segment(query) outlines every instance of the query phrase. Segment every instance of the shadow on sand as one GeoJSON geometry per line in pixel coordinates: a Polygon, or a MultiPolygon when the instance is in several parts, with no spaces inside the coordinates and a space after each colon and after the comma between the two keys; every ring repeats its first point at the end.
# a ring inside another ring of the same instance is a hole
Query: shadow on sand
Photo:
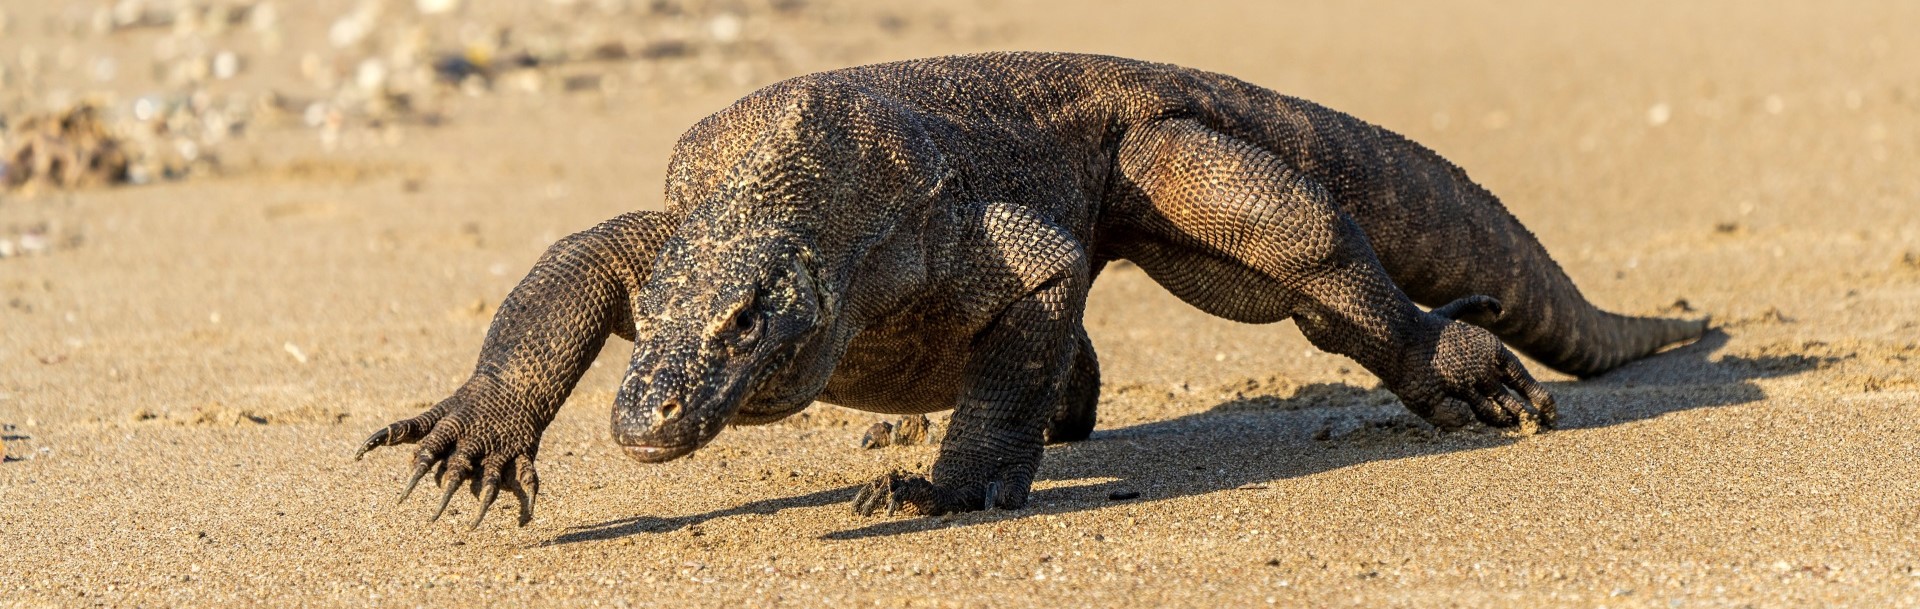
{"type": "MultiPolygon", "coordinates": [[[[823,539],[840,540],[894,535],[954,526],[970,526],[1041,514],[1064,513],[1230,490],[1369,462],[1488,448],[1520,441],[1518,435],[1483,430],[1438,434],[1403,410],[1396,401],[1381,407],[1370,389],[1341,384],[1311,386],[1290,397],[1254,396],[1222,402],[1209,410],[1169,420],[1098,431],[1087,441],[1048,448],[1040,473],[1041,481],[1110,480],[1080,485],[1059,485],[1034,491],[1026,510],[969,513],[952,519],[910,518],[879,520],[865,526],[827,534],[823,539]],[[1109,500],[1112,493],[1139,493],[1139,498],[1123,502],[1109,500]]],[[[1559,434],[1632,422],[1690,409],[1750,403],[1766,397],[1754,380],[1792,375],[1829,366],[1836,358],[1800,356],[1708,358],[1726,344],[1728,335],[1716,330],[1695,343],[1627,366],[1592,380],[1549,383],[1561,407],[1559,434]]],[[[637,516],[578,527],[540,545],[555,545],[674,530],[727,516],[774,513],[784,509],[822,506],[850,501],[855,487],[849,486],[783,498],[762,500],[702,514],[674,517],[637,516]]]]}

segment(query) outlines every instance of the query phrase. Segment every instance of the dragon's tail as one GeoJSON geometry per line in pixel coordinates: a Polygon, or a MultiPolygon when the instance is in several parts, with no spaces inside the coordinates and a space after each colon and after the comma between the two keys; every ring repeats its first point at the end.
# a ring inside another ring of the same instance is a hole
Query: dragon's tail
{"type": "Polygon", "coordinates": [[[1657,352],[1668,346],[1699,339],[1709,327],[1708,319],[1676,319],[1619,315],[1598,309],[1582,300],[1583,311],[1564,312],[1541,319],[1503,318],[1489,325],[1489,329],[1526,355],[1556,370],[1580,377],[1594,376],[1657,352]]]}
{"type": "Polygon", "coordinates": [[[1403,196],[1361,198],[1350,203],[1349,213],[1361,223],[1388,273],[1416,302],[1435,307],[1469,295],[1489,295],[1501,301],[1501,311],[1491,319],[1467,320],[1492,331],[1515,349],[1556,370],[1581,377],[1597,375],[1676,344],[1701,338],[1708,328],[1708,321],[1629,316],[1603,311],[1589,302],[1537,239],[1492,194],[1471,181],[1462,170],[1419,145],[1401,139],[1400,162],[1389,170],[1405,181],[1426,186],[1403,196]]]}
{"type": "Polygon", "coordinates": [[[1501,301],[1500,312],[1490,319],[1464,319],[1488,329],[1517,350],[1555,370],[1580,377],[1595,376],[1679,343],[1700,339],[1709,327],[1708,319],[1678,319],[1621,315],[1600,309],[1588,301],[1542,246],[1501,208],[1496,210],[1500,216],[1506,216],[1514,233],[1498,239],[1466,239],[1505,247],[1450,249],[1461,272],[1437,281],[1412,280],[1400,282],[1416,301],[1433,306],[1469,295],[1489,295],[1501,301]]]}

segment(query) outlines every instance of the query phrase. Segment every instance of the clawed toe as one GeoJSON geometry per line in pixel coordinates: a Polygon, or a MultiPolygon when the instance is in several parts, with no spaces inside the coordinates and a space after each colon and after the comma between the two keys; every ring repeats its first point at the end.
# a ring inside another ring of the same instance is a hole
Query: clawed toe
{"type": "Polygon", "coordinates": [[[375,448],[389,444],[390,432],[390,428],[382,428],[371,435],[358,449],[354,455],[354,460],[358,461],[362,459],[366,453],[375,448]]]}
{"type": "Polygon", "coordinates": [[[421,462],[416,467],[407,484],[394,503],[397,505],[404,504],[405,501],[415,489],[420,481],[424,478],[433,465],[433,462],[421,462]]]}
{"type": "Polygon", "coordinates": [[[463,486],[470,489],[478,501],[478,508],[468,525],[470,529],[478,527],[503,490],[517,496],[519,507],[518,524],[523,527],[531,521],[538,489],[538,476],[533,466],[535,446],[519,445],[501,439],[519,436],[513,429],[496,427],[492,422],[461,418],[465,414],[454,414],[450,425],[439,416],[422,416],[392,424],[375,432],[362,442],[355,456],[356,460],[379,446],[419,442],[412,461],[412,470],[395,504],[404,504],[423,479],[432,474],[442,493],[429,521],[436,521],[446,514],[454,496],[463,486]]]}
{"type": "MultiPolygon", "coordinates": [[[[1510,428],[1522,426],[1530,420],[1536,423],[1535,430],[1551,428],[1557,420],[1557,411],[1551,395],[1492,334],[1483,329],[1454,321],[1446,323],[1431,349],[1414,351],[1413,375],[1394,389],[1411,410],[1444,431],[1449,431],[1467,422],[1466,417],[1455,416],[1453,405],[1464,405],[1474,420],[1492,428],[1510,428]]],[[[1459,300],[1435,311],[1438,316],[1448,318],[1470,316],[1474,311],[1498,315],[1498,304],[1490,299],[1474,297],[1459,300]]]]}
{"type": "Polygon", "coordinates": [[[862,487],[856,494],[852,505],[853,513],[863,517],[870,516],[884,507],[889,518],[904,511],[910,514],[933,515],[940,513],[935,504],[934,485],[922,477],[909,475],[902,472],[893,472],[879,478],[862,487]]]}
{"type": "Polygon", "coordinates": [[[963,487],[958,490],[938,485],[921,476],[897,472],[893,472],[861,487],[856,493],[851,506],[855,514],[864,517],[872,515],[884,507],[888,516],[904,513],[911,515],[934,516],[957,512],[1000,509],[1016,509],[1025,503],[1025,489],[1008,481],[994,480],[979,486],[963,487]]]}

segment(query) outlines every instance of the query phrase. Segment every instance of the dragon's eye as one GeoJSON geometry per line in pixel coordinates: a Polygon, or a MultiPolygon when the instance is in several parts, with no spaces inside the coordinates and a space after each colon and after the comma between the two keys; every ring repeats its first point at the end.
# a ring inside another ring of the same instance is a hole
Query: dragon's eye
{"type": "Polygon", "coordinates": [[[748,333],[753,329],[759,318],[756,309],[750,304],[741,308],[735,315],[729,327],[736,333],[748,333]]]}

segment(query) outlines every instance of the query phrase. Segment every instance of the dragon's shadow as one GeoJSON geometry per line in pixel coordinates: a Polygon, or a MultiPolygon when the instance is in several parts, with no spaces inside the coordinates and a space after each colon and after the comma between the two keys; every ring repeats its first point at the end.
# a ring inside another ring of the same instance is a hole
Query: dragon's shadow
{"type": "MultiPolygon", "coordinates": [[[[951,519],[915,518],[887,520],[825,535],[824,539],[839,540],[910,533],[951,526],[968,526],[1040,514],[1071,512],[1217,492],[1370,462],[1494,447],[1518,441],[1515,435],[1481,431],[1438,434],[1425,431],[1398,403],[1366,405],[1367,389],[1334,384],[1331,391],[1303,391],[1290,398],[1255,396],[1223,402],[1208,410],[1174,419],[1096,432],[1089,440],[1050,448],[1041,468],[1042,481],[1108,480],[1096,483],[1055,485],[1036,490],[1026,510],[968,513],[951,519]],[[1111,494],[1137,492],[1140,498],[1116,503],[1111,494]],[[1403,431],[1383,436],[1372,432],[1383,429],[1403,431]],[[1126,471],[1116,471],[1115,463],[1127,463],[1126,471]]],[[[1727,334],[1715,330],[1697,342],[1586,381],[1550,383],[1561,408],[1560,434],[1619,424],[1696,408],[1742,404],[1762,400],[1766,393],[1752,380],[1796,374],[1833,364],[1831,357],[1708,357],[1726,345],[1727,334]]],[[[855,487],[841,487],[790,497],[757,501],[703,514],[666,518],[642,516],[583,526],[548,541],[545,546],[675,529],[729,516],[850,502],[855,487]]]]}

